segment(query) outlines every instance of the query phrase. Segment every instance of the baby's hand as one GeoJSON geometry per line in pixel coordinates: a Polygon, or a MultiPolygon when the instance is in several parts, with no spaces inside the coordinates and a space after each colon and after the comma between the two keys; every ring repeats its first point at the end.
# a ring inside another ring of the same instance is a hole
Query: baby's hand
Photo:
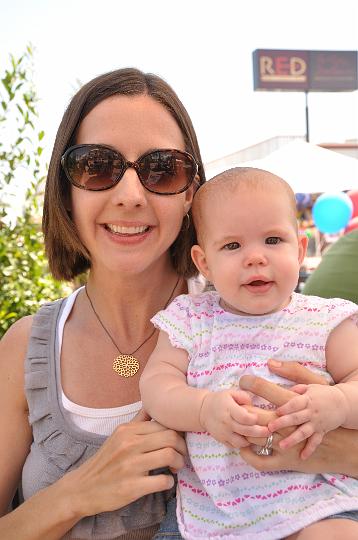
{"type": "Polygon", "coordinates": [[[236,390],[223,390],[225,391],[208,392],[203,399],[200,415],[200,422],[204,429],[208,432],[218,441],[230,447],[238,448],[250,445],[244,436],[259,437],[267,437],[270,433],[267,427],[257,425],[257,414],[247,410],[241,405],[251,405],[251,400],[249,394],[244,391],[236,390]]]}
{"type": "Polygon", "coordinates": [[[279,417],[268,424],[269,430],[273,432],[285,427],[294,426],[299,426],[292,434],[281,440],[279,444],[282,449],[288,449],[306,439],[308,440],[300,455],[302,459],[307,459],[315,450],[321,442],[325,433],[335,429],[344,423],[347,412],[347,407],[344,394],[338,388],[316,384],[311,385],[297,385],[291,389],[300,394],[302,394],[290,400],[275,411],[279,417]]]}

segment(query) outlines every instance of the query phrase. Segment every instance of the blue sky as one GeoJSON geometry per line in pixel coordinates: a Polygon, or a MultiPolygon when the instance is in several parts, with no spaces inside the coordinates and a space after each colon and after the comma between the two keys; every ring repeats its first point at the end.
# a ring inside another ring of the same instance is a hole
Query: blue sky
{"type": "MultiPolygon", "coordinates": [[[[40,98],[40,123],[46,132],[46,156],[50,152],[57,127],[67,103],[79,84],[101,73],[123,66],[132,66],[161,75],[172,85],[181,98],[193,120],[198,136],[204,161],[211,161],[275,135],[305,135],[304,93],[254,92],[252,80],[252,51],[257,48],[353,50],[358,48],[358,3],[354,0],[302,0],[298,1],[276,0],[182,0],[175,2],[160,0],[61,0],[0,0],[0,67],[4,66],[9,53],[20,54],[30,41],[35,47],[35,80],[40,98]]],[[[348,93],[311,93],[309,97],[311,141],[316,142],[341,142],[346,139],[358,138],[358,92],[348,93]]]]}

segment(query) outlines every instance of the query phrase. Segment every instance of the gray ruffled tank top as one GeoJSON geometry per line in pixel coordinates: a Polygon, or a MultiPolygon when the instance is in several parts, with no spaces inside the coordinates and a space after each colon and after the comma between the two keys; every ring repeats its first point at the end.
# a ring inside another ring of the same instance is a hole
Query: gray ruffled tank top
{"type": "MultiPolygon", "coordinates": [[[[22,489],[25,500],[40,490],[54,483],[66,473],[79,466],[96,452],[106,439],[106,437],[81,430],[67,420],[61,401],[60,364],[57,342],[57,323],[66,299],[43,305],[34,317],[25,364],[25,388],[29,411],[29,419],[33,433],[33,442],[22,472],[22,489]]],[[[173,490],[145,496],[127,506],[116,511],[103,513],[81,519],[62,539],[83,540],[91,539],[102,540],[120,539],[125,540],[146,540],[153,537],[165,513],[167,500],[173,495],[173,490]]]]}

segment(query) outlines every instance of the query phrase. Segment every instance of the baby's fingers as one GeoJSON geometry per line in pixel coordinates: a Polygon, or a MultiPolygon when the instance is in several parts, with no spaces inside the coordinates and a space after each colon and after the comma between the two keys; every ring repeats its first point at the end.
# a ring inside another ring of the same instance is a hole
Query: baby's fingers
{"type": "Polygon", "coordinates": [[[309,422],[299,426],[293,433],[284,439],[282,439],[279,443],[280,448],[284,449],[288,449],[294,446],[304,440],[309,438],[314,432],[313,425],[309,422]]]}
{"type": "Polygon", "coordinates": [[[255,412],[250,411],[243,407],[238,405],[234,404],[230,411],[231,417],[235,422],[242,424],[251,425],[251,426],[257,424],[258,418],[257,413],[255,412]]]}
{"type": "Polygon", "coordinates": [[[306,444],[300,455],[301,459],[305,460],[306,459],[311,456],[316,449],[320,444],[321,443],[323,438],[323,434],[322,433],[318,433],[316,432],[308,439],[306,444]]]}
{"type": "Polygon", "coordinates": [[[294,413],[285,415],[273,420],[273,421],[269,422],[268,427],[271,432],[274,432],[287,427],[293,426],[297,426],[304,423],[309,421],[311,419],[311,415],[307,408],[294,413]]]}
{"type": "Polygon", "coordinates": [[[233,430],[235,433],[246,436],[255,437],[265,437],[267,438],[271,433],[267,427],[266,426],[254,425],[250,425],[235,423],[235,426],[233,430]]]}
{"type": "Polygon", "coordinates": [[[290,388],[293,391],[299,394],[303,394],[307,391],[308,387],[308,385],[304,384],[297,384],[290,388]]]}
{"type": "Polygon", "coordinates": [[[307,407],[308,399],[306,395],[304,394],[305,395],[300,395],[291,399],[285,404],[281,406],[275,411],[278,416],[281,416],[296,412],[303,409],[307,407]]]}
{"type": "Polygon", "coordinates": [[[241,390],[237,390],[231,393],[234,400],[240,405],[251,405],[252,401],[249,393],[245,391],[241,390]]]}

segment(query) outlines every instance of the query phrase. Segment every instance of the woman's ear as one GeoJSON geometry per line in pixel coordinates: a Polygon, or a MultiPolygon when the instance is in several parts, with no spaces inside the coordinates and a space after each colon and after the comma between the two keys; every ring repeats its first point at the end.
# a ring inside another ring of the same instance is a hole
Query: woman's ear
{"type": "Polygon", "coordinates": [[[197,244],[192,246],[191,251],[191,256],[194,263],[198,270],[207,280],[211,281],[210,272],[209,268],[208,267],[206,258],[205,253],[202,248],[198,245],[197,244]]]}
{"type": "Polygon", "coordinates": [[[192,184],[184,193],[185,197],[184,202],[184,215],[188,213],[191,207],[193,199],[195,192],[194,184],[192,184]]]}

